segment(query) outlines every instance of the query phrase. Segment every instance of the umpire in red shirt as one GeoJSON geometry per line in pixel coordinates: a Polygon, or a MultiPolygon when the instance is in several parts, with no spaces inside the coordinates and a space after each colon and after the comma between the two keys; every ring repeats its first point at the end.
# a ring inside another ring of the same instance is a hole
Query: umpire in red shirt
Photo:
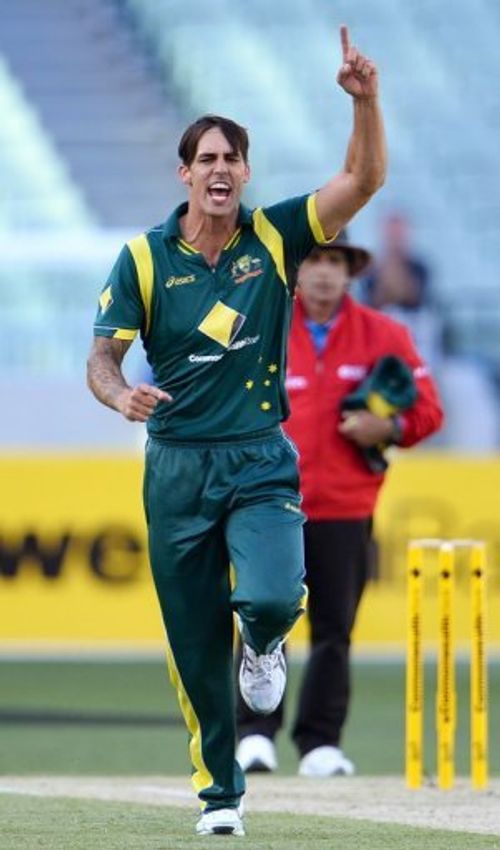
{"type": "MultiPolygon", "coordinates": [[[[347,292],[351,278],[361,273],[371,260],[368,252],[349,243],[345,230],[333,242],[315,248],[299,268],[297,294],[289,344],[287,383],[292,412],[284,428],[298,448],[304,511],[309,519],[304,528],[311,639],[310,653],[304,672],[292,734],[300,758],[299,775],[317,777],[354,774],[354,766],[341,749],[342,730],[347,715],[350,693],[350,641],[357,611],[368,576],[373,513],[385,474],[371,471],[362,450],[380,444],[410,447],[441,428],[443,414],[435,385],[405,328],[394,320],[356,302],[347,292]],[[342,400],[360,385],[380,359],[388,354],[398,357],[412,370],[417,392],[415,404],[397,415],[383,418],[366,409],[341,414],[342,400]]],[[[266,716],[252,713],[240,698],[238,708],[239,744],[236,757],[245,771],[273,771],[277,766],[274,738],[282,724],[283,702],[275,712],[266,716]]]]}

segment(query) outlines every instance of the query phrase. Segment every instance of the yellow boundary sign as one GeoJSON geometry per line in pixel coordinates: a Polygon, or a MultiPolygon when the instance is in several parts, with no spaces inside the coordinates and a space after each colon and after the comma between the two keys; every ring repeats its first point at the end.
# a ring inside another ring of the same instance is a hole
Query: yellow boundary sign
{"type": "MultiPolygon", "coordinates": [[[[35,646],[42,642],[147,648],[164,646],[163,628],[148,568],[145,527],[142,508],[142,461],[141,457],[79,456],[51,456],[0,457],[1,502],[0,523],[0,646],[23,642],[35,646]]],[[[500,457],[473,459],[441,454],[400,453],[393,461],[377,512],[376,528],[379,551],[378,580],[372,583],[364,597],[355,631],[355,646],[379,651],[404,648],[406,629],[405,551],[408,540],[416,537],[479,538],[486,540],[489,564],[488,603],[492,610],[500,609],[500,528],[497,515],[498,493],[500,489],[500,457]]],[[[468,578],[459,561],[457,565],[455,626],[458,648],[466,648],[470,626],[468,578]]],[[[426,588],[429,623],[437,619],[436,585],[426,588]]],[[[500,647],[500,618],[490,619],[488,642],[500,647]]],[[[305,641],[306,621],[296,626],[291,641],[295,648],[305,641]]],[[[437,630],[430,629],[428,639],[437,642],[437,630]]]]}

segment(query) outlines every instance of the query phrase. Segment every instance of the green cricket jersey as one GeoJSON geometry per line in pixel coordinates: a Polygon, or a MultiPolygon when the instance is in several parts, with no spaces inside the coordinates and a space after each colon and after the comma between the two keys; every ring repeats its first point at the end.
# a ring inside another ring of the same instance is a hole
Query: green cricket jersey
{"type": "Polygon", "coordinates": [[[202,254],[183,241],[178,220],[188,209],[184,203],[163,224],[128,242],[122,250],[101,293],[94,334],[130,340],[139,332],[157,385],[172,395],[173,402],[159,404],[147,425],[150,436],[192,441],[230,440],[270,428],[288,416],[288,405],[284,385],[287,339],[290,320],[292,293],[289,275],[316,244],[326,241],[316,213],[315,194],[290,199],[269,207],[250,210],[240,205],[236,232],[224,248],[216,266],[211,268],[202,254]]]}

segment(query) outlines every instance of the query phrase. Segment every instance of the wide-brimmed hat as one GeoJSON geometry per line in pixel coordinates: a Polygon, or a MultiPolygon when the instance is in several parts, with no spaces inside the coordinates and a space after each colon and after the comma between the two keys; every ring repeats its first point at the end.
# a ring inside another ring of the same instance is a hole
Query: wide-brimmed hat
{"type": "Polygon", "coordinates": [[[348,260],[351,276],[359,275],[372,261],[372,255],[365,249],[351,244],[346,229],[341,229],[335,239],[329,242],[316,245],[314,250],[328,250],[333,249],[342,250],[346,255],[348,260]]]}

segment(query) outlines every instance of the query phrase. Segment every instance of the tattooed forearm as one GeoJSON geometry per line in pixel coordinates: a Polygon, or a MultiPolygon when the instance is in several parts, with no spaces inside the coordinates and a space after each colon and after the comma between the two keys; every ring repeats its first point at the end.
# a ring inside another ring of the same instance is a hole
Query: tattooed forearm
{"type": "Polygon", "coordinates": [[[119,409],[117,404],[119,396],[129,387],[122,373],[121,365],[126,352],[130,346],[131,342],[114,338],[96,337],[89,356],[87,366],[87,378],[88,386],[99,401],[115,410],[119,409]]]}

